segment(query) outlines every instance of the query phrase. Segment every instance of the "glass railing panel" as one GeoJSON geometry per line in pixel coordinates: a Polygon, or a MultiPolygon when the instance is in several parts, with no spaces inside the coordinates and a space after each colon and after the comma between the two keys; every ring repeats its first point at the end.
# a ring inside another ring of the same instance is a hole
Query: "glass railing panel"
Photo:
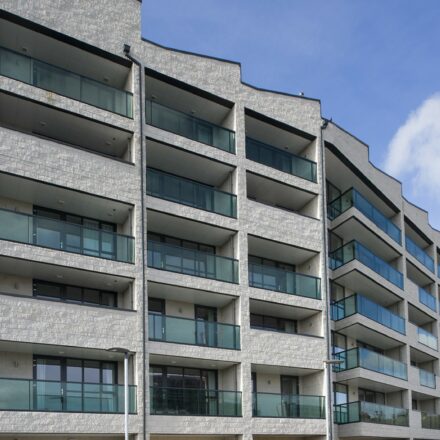
{"type": "Polygon", "coordinates": [[[152,340],[202,346],[231,349],[240,349],[240,327],[235,325],[201,320],[195,320],[150,313],[149,316],[149,339],[152,340]]]}
{"type": "Polygon", "coordinates": [[[435,389],[436,387],[436,378],[435,374],[423,369],[419,369],[419,375],[420,385],[431,388],[435,389]]]}
{"type": "Polygon", "coordinates": [[[438,414],[431,414],[423,412],[421,414],[421,422],[422,428],[427,429],[433,429],[440,430],[440,415],[438,414]]]}
{"type": "Polygon", "coordinates": [[[406,250],[413,256],[423,265],[427,268],[434,273],[434,260],[420,247],[409,237],[407,235],[405,238],[406,250]]]}
{"type": "Polygon", "coordinates": [[[356,259],[386,279],[400,288],[403,288],[403,275],[386,262],[374,254],[369,250],[358,242],[352,241],[329,253],[330,267],[333,271],[334,270],[351,261],[356,259]]]}
{"type": "MultiPolygon", "coordinates": [[[[124,413],[124,386],[112,384],[97,384],[74,382],[41,381],[37,380],[0,378],[0,410],[21,411],[41,411],[74,412],[115,413],[124,413]]],[[[136,413],[136,386],[129,385],[129,413],[136,413]]]]}
{"type": "Polygon", "coordinates": [[[336,321],[343,319],[354,314],[358,312],[357,302],[356,295],[351,296],[335,302],[331,304],[331,311],[332,319],[336,321]]]}
{"type": "Polygon", "coordinates": [[[233,283],[238,283],[238,261],[233,259],[199,251],[149,240],[148,243],[148,266],[159,269],[174,272],[233,283]]]}
{"type": "Polygon", "coordinates": [[[8,240],[37,245],[60,250],[119,261],[134,263],[134,238],[98,229],[87,228],[82,225],[41,217],[0,209],[0,239],[8,240]]]}
{"type": "Polygon", "coordinates": [[[408,426],[409,422],[408,410],[403,408],[396,408],[379,404],[367,402],[351,402],[346,404],[334,405],[335,424],[343,424],[361,422],[370,423],[374,423],[399,426],[408,426]]]}
{"type": "Polygon", "coordinates": [[[353,206],[361,212],[377,226],[399,244],[401,243],[401,230],[395,225],[371,203],[355,189],[350,189],[337,198],[331,201],[328,205],[328,217],[332,220],[353,206]]]}
{"type": "Polygon", "coordinates": [[[212,212],[231,217],[236,217],[236,201],[237,197],[233,194],[227,193],[197,182],[150,168],[147,168],[147,194],[175,202],[212,212]]]}
{"type": "Polygon", "coordinates": [[[225,128],[209,122],[170,108],[150,100],[146,100],[146,123],[167,131],[171,132],[196,141],[207,144],[220,149],[231,153],[235,153],[235,133],[225,128]]]}
{"type": "Polygon", "coordinates": [[[206,389],[150,387],[150,413],[153,415],[176,415],[199,416],[212,416],[235,417],[241,416],[241,392],[234,391],[212,390],[206,389]]]}
{"type": "Polygon", "coordinates": [[[249,266],[249,285],[253,287],[276,291],[289,294],[308,297],[317,299],[321,299],[320,284],[320,279],[315,277],[288,271],[274,267],[250,263],[249,266]]]}
{"type": "Polygon", "coordinates": [[[287,395],[267,393],[257,393],[253,394],[253,417],[260,417],[294,418],[325,419],[325,411],[324,396],[296,395],[287,395]]]}
{"type": "Polygon", "coordinates": [[[437,351],[438,345],[437,337],[432,334],[424,329],[420,327],[417,327],[418,338],[419,342],[437,351]]]}
{"type": "Polygon", "coordinates": [[[357,308],[359,313],[379,323],[400,333],[405,334],[405,319],[393,313],[384,307],[376,303],[361,295],[357,295],[357,308]]]}
{"type": "Polygon", "coordinates": [[[133,117],[132,110],[132,94],[123,90],[117,89],[91,79],[29,57],[0,47],[0,74],[70,98],[78,100],[109,111],[129,117],[133,117]]]}
{"type": "Polygon", "coordinates": [[[420,287],[419,288],[419,301],[423,304],[430,308],[431,310],[436,311],[437,311],[437,303],[436,298],[424,289],[420,287]]]}
{"type": "Polygon", "coordinates": [[[336,359],[343,361],[341,364],[337,364],[334,368],[337,372],[359,367],[405,380],[407,380],[407,367],[404,363],[367,349],[363,348],[354,348],[346,351],[337,353],[334,355],[336,359]]]}
{"type": "Polygon", "coordinates": [[[255,140],[250,138],[246,138],[246,157],[251,160],[279,170],[305,179],[316,183],[317,179],[316,163],[300,156],[281,150],[275,147],[255,140]]]}

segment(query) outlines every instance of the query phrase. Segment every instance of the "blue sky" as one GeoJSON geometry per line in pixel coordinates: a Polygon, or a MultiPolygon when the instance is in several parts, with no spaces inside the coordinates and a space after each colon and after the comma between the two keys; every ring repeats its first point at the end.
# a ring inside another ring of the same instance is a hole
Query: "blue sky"
{"type": "Polygon", "coordinates": [[[323,116],[330,118],[368,144],[372,162],[404,182],[404,193],[407,198],[430,212],[431,225],[440,228],[440,0],[143,0],[142,36],[167,46],[241,62],[243,80],[260,87],[295,93],[302,91],[308,96],[321,99],[323,116]]]}

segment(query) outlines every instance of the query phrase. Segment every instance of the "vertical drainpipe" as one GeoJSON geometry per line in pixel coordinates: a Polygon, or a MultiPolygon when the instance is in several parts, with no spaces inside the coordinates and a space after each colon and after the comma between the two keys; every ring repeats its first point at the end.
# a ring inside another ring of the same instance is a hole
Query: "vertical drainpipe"
{"type": "Polygon", "coordinates": [[[146,406],[145,402],[146,390],[146,348],[146,319],[145,296],[146,289],[145,258],[145,207],[144,198],[145,194],[144,181],[144,174],[146,171],[146,166],[144,166],[144,127],[143,108],[142,63],[130,55],[130,46],[125,43],[123,50],[126,57],[138,66],[139,78],[139,114],[140,136],[140,164],[141,186],[141,215],[142,259],[142,279],[141,306],[142,310],[141,314],[142,324],[142,352],[143,356],[142,381],[142,395],[144,400],[143,405],[143,439],[146,440],[146,406]]]}
{"type": "MultiPolygon", "coordinates": [[[[325,161],[324,157],[325,151],[325,147],[323,137],[323,132],[327,127],[329,121],[322,117],[323,122],[320,128],[321,136],[321,144],[320,148],[321,152],[321,165],[322,187],[322,221],[324,245],[324,281],[326,288],[326,323],[327,345],[327,359],[331,359],[331,336],[330,313],[330,291],[328,271],[328,242],[326,210],[326,198],[325,161]]],[[[325,364],[325,370],[327,377],[327,424],[328,440],[333,440],[333,407],[332,403],[333,397],[332,382],[331,371],[332,373],[332,368],[330,364],[325,364]]]]}

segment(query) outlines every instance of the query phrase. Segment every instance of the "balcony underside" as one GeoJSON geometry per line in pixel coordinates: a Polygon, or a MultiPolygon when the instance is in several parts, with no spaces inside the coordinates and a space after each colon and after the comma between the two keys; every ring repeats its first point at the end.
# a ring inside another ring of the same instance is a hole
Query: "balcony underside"
{"type": "Polygon", "coordinates": [[[369,319],[358,314],[356,314],[339,321],[335,322],[335,330],[339,333],[343,334],[351,338],[367,342],[372,345],[380,348],[384,350],[395,348],[403,344],[403,342],[397,339],[390,337],[387,333],[393,333],[397,336],[406,337],[395,332],[393,330],[385,328],[380,324],[370,320],[369,319]],[[370,322],[386,331],[386,333],[380,332],[371,328],[367,324],[370,322]],[[352,322],[359,319],[361,319],[366,325],[356,322],[352,322]]]}
{"type": "Polygon", "coordinates": [[[404,380],[362,368],[355,368],[337,373],[336,372],[335,379],[336,382],[348,385],[355,388],[361,388],[386,393],[390,393],[407,389],[408,387],[408,382],[404,380]]]}
{"type": "MultiPolygon", "coordinates": [[[[364,217],[356,209],[352,208],[344,214],[344,217],[350,214],[353,214],[344,221],[338,223],[338,219],[333,220],[333,224],[337,224],[337,226],[332,228],[332,231],[339,236],[343,237],[345,242],[356,240],[365,245],[375,254],[384,260],[389,261],[396,258],[400,255],[395,248],[390,246],[385,240],[370,229],[365,222],[365,223],[355,216],[364,217]]],[[[378,227],[377,230],[382,232],[378,227]]],[[[394,243],[392,240],[389,241],[394,243]]]]}

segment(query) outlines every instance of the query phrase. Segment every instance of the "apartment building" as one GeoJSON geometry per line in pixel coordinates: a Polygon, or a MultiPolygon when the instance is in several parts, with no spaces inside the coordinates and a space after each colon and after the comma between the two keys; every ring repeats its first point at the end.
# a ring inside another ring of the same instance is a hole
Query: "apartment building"
{"type": "Polygon", "coordinates": [[[126,426],[131,439],[172,440],[211,440],[438,439],[440,435],[438,324],[439,233],[429,226],[427,213],[403,199],[400,183],[371,165],[367,145],[322,117],[319,100],[261,89],[242,82],[238,63],[165,48],[140,37],[140,1],[116,0],[58,2],[53,0],[4,0],[0,16],[0,439],[123,439],[126,426]],[[128,383],[128,402],[123,398],[128,383]]]}

